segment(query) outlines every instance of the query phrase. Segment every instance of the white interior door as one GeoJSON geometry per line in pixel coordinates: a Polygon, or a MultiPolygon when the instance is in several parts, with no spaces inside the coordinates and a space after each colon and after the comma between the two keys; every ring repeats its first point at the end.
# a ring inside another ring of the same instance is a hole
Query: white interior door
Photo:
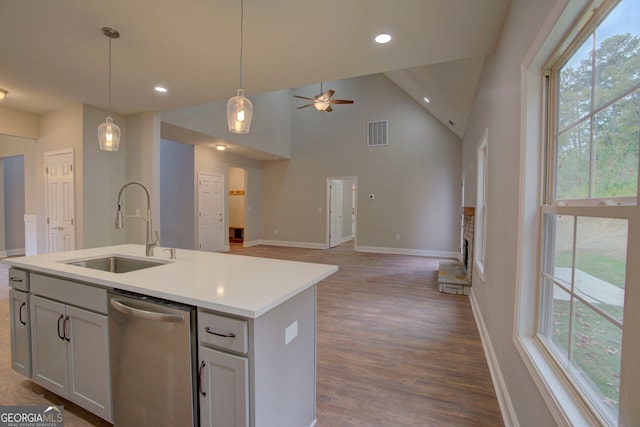
{"type": "Polygon", "coordinates": [[[334,247],[340,245],[342,242],[343,226],[343,186],[341,180],[331,180],[330,203],[330,247],[334,247]]]}
{"type": "Polygon", "coordinates": [[[198,207],[199,215],[198,219],[199,249],[207,251],[217,252],[225,250],[224,237],[224,176],[219,174],[199,173],[198,196],[198,207]]]}
{"type": "Polygon", "coordinates": [[[75,249],[74,200],[74,194],[73,151],[69,151],[45,153],[45,165],[47,200],[48,253],[71,250],[75,249]]]}

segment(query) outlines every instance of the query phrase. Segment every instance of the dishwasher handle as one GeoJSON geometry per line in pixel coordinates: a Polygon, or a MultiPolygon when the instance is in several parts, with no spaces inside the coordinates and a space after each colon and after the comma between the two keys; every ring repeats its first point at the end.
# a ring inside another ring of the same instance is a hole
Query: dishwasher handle
{"type": "Polygon", "coordinates": [[[140,309],[129,306],[115,299],[111,299],[110,304],[113,308],[121,313],[133,317],[156,321],[176,323],[183,323],[185,320],[185,316],[177,314],[161,313],[140,309]]]}

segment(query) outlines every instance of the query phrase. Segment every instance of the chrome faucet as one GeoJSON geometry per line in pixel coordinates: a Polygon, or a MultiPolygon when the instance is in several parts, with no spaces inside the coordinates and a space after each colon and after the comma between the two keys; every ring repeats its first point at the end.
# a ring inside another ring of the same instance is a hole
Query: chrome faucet
{"type": "Polygon", "coordinates": [[[147,223],[146,242],[146,256],[153,256],[153,251],[156,246],[159,246],[159,235],[157,229],[155,232],[155,241],[152,237],[152,223],[150,199],[150,195],[149,191],[145,185],[137,181],[132,181],[123,185],[119,190],[117,202],[117,213],[115,223],[116,229],[124,229],[124,222],[122,210],[122,204],[121,197],[124,189],[130,185],[136,184],[143,188],[146,194],[147,200],[147,218],[139,217],[147,223]]]}

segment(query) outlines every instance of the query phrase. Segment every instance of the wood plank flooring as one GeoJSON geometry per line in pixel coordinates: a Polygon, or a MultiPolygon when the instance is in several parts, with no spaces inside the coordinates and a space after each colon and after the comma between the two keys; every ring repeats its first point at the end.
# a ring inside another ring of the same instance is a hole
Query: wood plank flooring
{"type": "MultiPolygon", "coordinates": [[[[322,250],[260,246],[249,248],[232,245],[232,253],[247,255],[340,265],[339,271],[318,285],[317,427],[503,426],[502,420],[468,297],[439,294],[436,281],[439,259],[407,256],[358,253],[348,243],[337,248],[322,250]]],[[[110,425],[78,407],[55,396],[10,369],[10,359],[6,267],[2,265],[0,271],[0,405],[41,404],[64,404],[66,426],[106,426],[110,425]]]]}

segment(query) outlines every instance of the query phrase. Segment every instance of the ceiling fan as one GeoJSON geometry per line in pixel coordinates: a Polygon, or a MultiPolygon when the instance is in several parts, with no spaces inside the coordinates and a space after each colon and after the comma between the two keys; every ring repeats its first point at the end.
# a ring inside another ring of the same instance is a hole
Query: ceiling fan
{"type": "Polygon", "coordinates": [[[304,108],[309,106],[313,106],[319,111],[324,111],[329,112],[333,111],[331,105],[332,104],[352,104],[355,102],[353,100],[349,100],[331,99],[331,98],[335,92],[332,90],[323,91],[322,82],[320,85],[320,93],[313,98],[306,97],[295,95],[293,96],[302,99],[313,101],[312,103],[301,106],[296,108],[299,109],[304,108]]]}

